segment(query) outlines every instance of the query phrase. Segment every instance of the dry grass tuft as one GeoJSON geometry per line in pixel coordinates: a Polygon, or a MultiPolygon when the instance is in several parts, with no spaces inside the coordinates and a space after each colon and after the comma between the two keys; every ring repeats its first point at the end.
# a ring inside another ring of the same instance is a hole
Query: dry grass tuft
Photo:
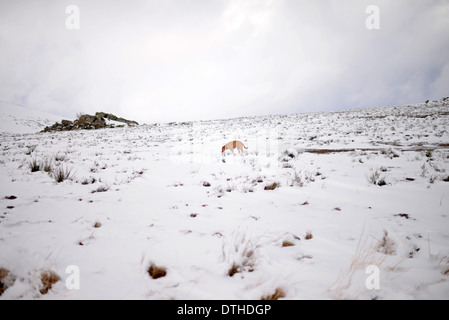
{"type": "Polygon", "coordinates": [[[254,271],[255,263],[254,261],[255,251],[252,249],[245,248],[241,253],[242,254],[240,263],[233,262],[233,263],[228,271],[228,276],[232,277],[233,276],[237,273],[248,271],[246,272],[252,272],[254,271]]]}
{"type": "Polygon", "coordinates": [[[50,289],[52,288],[53,284],[58,283],[56,282],[60,281],[60,277],[55,273],[52,271],[45,271],[41,273],[41,283],[42,285],[40,291],[41,294],[47,294],[50,289]]]}
{"type": "Polygon", "coordinates": [[[222,249],[223,255],[224,260],[228,262],[228,266],[231,266],[227,270],[227,275],[231,277],[235,275],[236,273],[253,272],[255,269],[259,254],[260,245],[254,242],[258,242],[257,238],[249,239],[248,240],[246,232],[238,230],[234,233],[230,243],[226,241],[226,238],[223,238],[223,245],[222,249]]]}
{"type": "Polygon", "coordinates": [[[158,279],[166,276],[167,272],[166,268],[152,264],[151,264],[149,268],[148,269],[148,273],[152,279],[158,279]]]}
{"type": "Polygon", "coordinates": [[[290,241],[286,240],[284,240],[282,244],[282,247],[287,247],[294,246],[294,243],[290,241]]]}
{"type": "MultiPolygon", "coordinates": [[[[374,265],[380,267],[384,262],[386,255],[382,257],[378,257],[375,243],[369,242],[367,238],[363,236],[363,231],[359,240],[348,270],[339,275],[335,283],[331,286],[330,291],[333,292],[333,298],[338,300],[345,299],[356,299],[358,294],[356,288],[364,284],[364,281],[360,281],[360,274],[362,274],[362,278],[365,279],[365,271],[367,266],[374,265]]],[[[366,289],[363,285],[362,289],[366,289]]]]}
{"type": "Polygon", "coordinates": [[[276,182],[272,182],[274,183],[268,185],[264,187],[264,190],[274,190],[280,186],[280,184],[276,182]]]}
{"type": "Polygon", "coordinates": [[[285,292],[280,288],[276,288],[276,289],[273,295],[268,295],[261,297],[261,300],[277,300],[286,296],[285,292]]]}
{"type": "Polygon", "coordinates": [[[377,246],[377,251],[384,254],[389,255],[394,255],[396,252],[397,248],[397,244],[389,237],[388,238],[388,233],[385,229],[384,231],[384,235],[382,239],[383,240],[380,240],[377,246]]]}
{"type": "Polygon", "coordinates": [[[0,281],[1,281],[8,275],[9,271],[3,268],[0,268],[0,281]]]}
{"type": "Polygon", "coordinates": [[[65,168],[62,166],[58,166],[53,170],[51,174],[54,179],[57,183],[60,183],[72,177],[73,173],[72,172],[73,169],[65,168]]]}
{"type": "Polygon", "coordinates": [[[312,232],[309,230],[307,230],[306,233],[305,240],[309,240],[313,238],[312,232]]]}
{"type": "Polygon", "coordinates": [[[241,270],[240,266],[239,266],[235,263],[233,263],[231,267],[228,271],[228,275],[229,277],[233,277],[235,274],[240,272],[241,270]]]}
{"type": "Polygon", "coordinates": [[[0,268],[0,296],[14,283],[15,279],[15,277],[7,270],[3,268],[0,268]]]}
{"type": "Polygon", "coordinates": [[[37,172],[41,170],[41,167],[37,160],[38,159],[33,159],[28,163],[29,169],[30,167],[31,172],[37,172]]]}

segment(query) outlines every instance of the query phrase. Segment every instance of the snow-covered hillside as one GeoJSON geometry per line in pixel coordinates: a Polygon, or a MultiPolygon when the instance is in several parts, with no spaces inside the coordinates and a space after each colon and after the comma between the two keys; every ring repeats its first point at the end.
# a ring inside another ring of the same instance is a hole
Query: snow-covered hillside
{"type": "Polygon", "coordinates": [[[0,299],[254,299],[269,298],[302,299],[449,299],[449,102],[442,100],[425,104],[333,112],[149,125],[125,128],[15,135],[1,134],[0,154],[0,276],[4,289],[0,299]],[[243,154],[221,154],[221,146],[235,139],[243,141],[248,148],[243,154]]]}
{"type": "Polygon", "coordinates": [[[0,101],[0,132],[19,133],[35,133],[40,131],[46,127],[62,120],[62,118],[56,115],[28,108],[14,104],[0,101]]]}

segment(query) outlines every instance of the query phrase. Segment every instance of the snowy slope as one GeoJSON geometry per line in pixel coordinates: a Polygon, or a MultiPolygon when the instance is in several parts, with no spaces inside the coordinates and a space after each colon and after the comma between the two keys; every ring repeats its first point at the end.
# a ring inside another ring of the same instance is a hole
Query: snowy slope
{"type": "Polygon", "coordinates": [[[0,164],[0,268],[9,272],[9,286],[0,299],[258,299],[276,296],[289,299],[449,299],[449,106],[445,100],[426,104],[334,112],[232,119],[73,132],[60,132],[19,136],[2,134],[0,164]],[[243,154],[221,154],[221,146],[234,139],[242,140],[248,148],[243,154]],[[42,273],[51,271],[60,278],[45,295],[42,291],[42,273]],[[62,168],[70,177],[59,184],[43,165],[55,172],[62,168]],[[148,274],[151,266],[165,269],[165,276],[154,279],[148,274]],[[43,169],[33,173],[29,164],[35,160],[43,169]],[[279,184],[273,191],[264,189],[274,183],[279,184]]]}
{"type": "Polygon", "coordinates": [[[28,108],[14,104],[0,101],[0,132],[19,133],[33,133],[38,132],[46,127],[62,120],[61,117],[48,113],[28,108]]]}

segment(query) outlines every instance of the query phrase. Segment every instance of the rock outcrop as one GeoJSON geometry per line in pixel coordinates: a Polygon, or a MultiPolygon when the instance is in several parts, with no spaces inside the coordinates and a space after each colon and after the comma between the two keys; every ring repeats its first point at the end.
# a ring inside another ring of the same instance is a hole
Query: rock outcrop
{"type": "Polygon", "coordinates": [[[54,125],[47,127],[40,132],[63,131],[78,130],[83,129],[90,130],[95,129],[110,128],[119,127],[127,125],[132,126],[140,125],[135,121],[133,121],[118,117],[112,114],[102,112],[98,112],[94,115],[90,115],[86,114],[81,115],[77,120],[71,121],[67,120],[63,120],[59,123],[57,121],[54,125]],[[108,123],[107,119],[116,122],[114,123],[108,123]]]}

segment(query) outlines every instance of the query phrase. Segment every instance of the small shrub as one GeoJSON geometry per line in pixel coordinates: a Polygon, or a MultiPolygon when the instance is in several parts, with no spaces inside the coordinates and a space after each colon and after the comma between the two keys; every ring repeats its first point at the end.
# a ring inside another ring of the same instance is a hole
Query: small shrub
{"type": "Polygon", "coordinates": [[[66,160],[67,159],[67,155],[65,154],[57,154],[54,156],[54,160],[57,161],[61,162],[66,160]]]}
{"type": "Polygon", "coordinates": [[[61,167],[63,166],[59,166],[55,169],[53,170],[52,175],[56,182],[59,183],[60,183],[68,179],[72,176],[72,169],[61,167]]]}
{"type": "Polygon", "coordinates": [[[223,255],[224,259],[228,261],[230,266],[227,271],[227,275],[232,278],[236,273],[249,272],[254,271],[257,259],[258,259],[258,253],[260,246],[257,244],[253,244],[255,239],[251,240],[246,238],[246,234],[242,232],[237,232],[239,233],[235,233],[230,244],[223,238],[223,255]]]}
{"type": "Polygon", "coordinates": [[[41,169],[45,172],[50,174],[52,171],[52,165],[51,160],[46,159],[42,161],[40,167],[41,165],[41,169]]]}

